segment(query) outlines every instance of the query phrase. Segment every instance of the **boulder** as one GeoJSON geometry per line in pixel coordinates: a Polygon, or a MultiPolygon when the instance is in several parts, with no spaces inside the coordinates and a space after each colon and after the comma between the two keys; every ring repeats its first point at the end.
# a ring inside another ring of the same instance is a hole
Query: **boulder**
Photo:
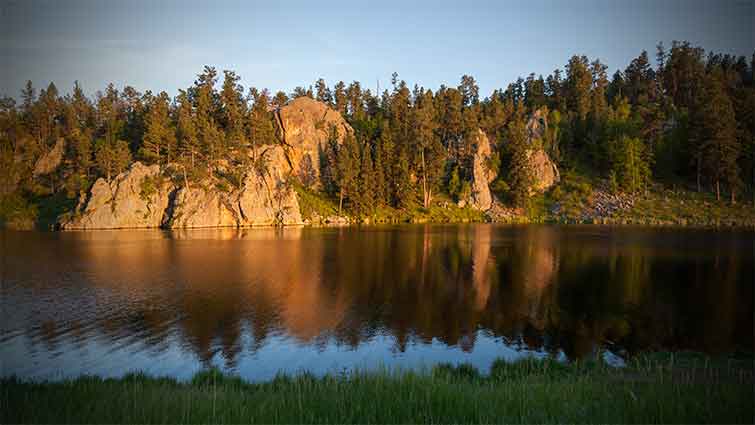
{"type": "Polygon", "coordinates": [[[473,160],[473,171],[471,201],[469,204],[478,209],[485,211],[491,208],[493,201],[493,197],[488,185],[497,177],[497,171],[489,169],[489,162],[492,152],[491,145],[487,136],[482,130],[478,129],[472,137],[474,138],[475,154],[473,160]]]}
{"type": "Polygon", "coordinates": [[[35,177],[52,173],[59,167],[63,159],[65,151],[65,139],[59,138],[51,150],[39,158],[34,165],[33,174],[35,177]]]}
{"type": "Polygon", "coordinates": [[[287,168],[304,183],[308,186],[319,189],[322,185],[321,178],[321,171],[325,165],[324,156],[328,149],[328,141],[330,128],[334,125],[338,132],[339,145],[347,134],[353,134],[353,130],[340,113],[330,107],[326,104],[307,97],[298,97],[279,109],[275,113],[281,139],[285,148],[285,155],[287,162],[287,168]]]}
{"type": "Polygon", "coordinates": [[[536,192],[541,192],[546,190],[555,184],[560,180],[560,175],[556,164],[552,162],[546,152],[542,149],[528,151],[529,159],[534,176],[532,190],[536,192]]]}
{"type": "Polygon", "coordinates": [[[125,171],[116,176],[110,183],[101,178],[96,181],[87,197],[82,197],[78,205],[72,214],[62,217],[59,222],[61,229],[96,229],[141,228],[157,227],[162,223],[164,213],[169,203],[169,194],[172,190],[172,186],[159,177],[160,171],[158,165],[146,166],[139,162],[135,162],[125,171]]]}

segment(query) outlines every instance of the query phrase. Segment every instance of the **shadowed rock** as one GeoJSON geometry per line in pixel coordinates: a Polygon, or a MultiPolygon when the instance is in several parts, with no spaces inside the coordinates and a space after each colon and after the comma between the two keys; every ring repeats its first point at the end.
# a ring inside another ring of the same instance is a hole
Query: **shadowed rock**
{"type": "Polygon", "coordinates": [[[35,164],[32,175],[37,176],[49,174],[57,170],[62,162],[65,151],[65,139],[59,138],[51,150],[39,158],[35,164]]]}
{"type": "Polygon", "coordinates": [[[538,109],[532,115],[527,123],[528,145],[533,148],[528,152],[533,178],[532,192],[541,192],[549,188],[560,181],[560,174],[556,165],[550,158],[542,147],[542,141],[548,129],[548,121],[546,111],[542,109],[538,109]]]}

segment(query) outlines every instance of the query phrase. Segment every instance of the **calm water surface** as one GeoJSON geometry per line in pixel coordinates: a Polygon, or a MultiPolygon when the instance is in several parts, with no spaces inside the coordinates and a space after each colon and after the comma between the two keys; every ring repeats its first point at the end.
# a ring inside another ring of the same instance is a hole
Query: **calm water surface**
{"type": "Polygon", "coordinates": [[[599,356],[617,363],[641,350],[690,349],[712,353],[753,352],[754,236],[753,232],[562,226],[431,225],[351,228],[237,229],[178,231],[2,232],[2,319],[0,335],[2,374],[38,379],[56,379],[86,374],[117,376],[136,370],[183,379],[212,365],[251,380],[269,379],[277,373],[309,370],[318,373],[385,367],[426,367],[438,362],[470,362],[485,371],[497,357],[550,356],[565,360],[599,356]]]}

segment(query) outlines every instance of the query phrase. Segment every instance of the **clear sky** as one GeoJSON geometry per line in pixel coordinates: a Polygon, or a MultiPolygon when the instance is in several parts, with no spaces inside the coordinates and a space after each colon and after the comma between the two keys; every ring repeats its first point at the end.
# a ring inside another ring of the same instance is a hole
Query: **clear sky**
{"type": "Polygon", "coordinates": [[[716,0],[492,1],[458,0],[453,1],[377,0],[372,1],[284,0],[243,1],[103,0],[0,0],[0,56],[4,65],[0,81],[0,94],[17,97],[25,81],[30,78],[38,88],[54,81],[61,91],[68,92],[76,79],[90,95],[112,81],[119,87],[129,84],[140,90],[166,90],[171,94],[191,84],[205,64],[236,71],[242,78],[242,85],[289,92],[298,85],[309,85],[322,76],[332,86],[337,80],[359,80],[365,88],[386,87],[394,70],[411,85],[415,83],[434,89],[443,84],[456,86],[462,73],[474,75],[484,95],[532,72],[544,75],[565,64],[572,54],[583,54],[607,63],[610,72],[624,67],[645,48],[654,59],[657,41],[687,40],[708,50],[751,56],[755,47],[753,32],[754,0],[716,0]]]}

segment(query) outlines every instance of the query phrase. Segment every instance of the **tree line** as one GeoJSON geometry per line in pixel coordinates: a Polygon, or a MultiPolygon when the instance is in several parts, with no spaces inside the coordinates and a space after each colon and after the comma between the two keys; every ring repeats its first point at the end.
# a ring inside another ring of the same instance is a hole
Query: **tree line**
{"type": "Polygon", "coordinates": [[[218,187],[239,186],[248,167],[259,166],[258,147],[280,142],[274,111],[296,97],[307,96],[325,103],[342,114],[354,130],[339,145],[336,129],[325,129],[330,134],[322,171],[324,191],[355,215],[368,215],[383,206],[396,208],[429,207],[440,192],[458,201],[469,196],[475,150],[475,132],[483,131],[496,148],[488,165],[500,175],[492,185],[502,199],[519,206],[527,204],[532,178],[527,152],[535,147],[544,149],[560,167],[610,181],[614,189],[642,195],[653,181],[685,185],[736,202],[740,194],[755,193],[755,90],[752,85],[755,54],[750,58],[707,52],[686,42],[674,42],[668,50],[658,44],[654,65],[645,51],[609,78],[606,64],[577,54],[563,67],[544,77],[531,74],[481,98],[475,78],[465,74],[456,87],[441,86],[435,91],[416,85],[411,87],[394,72],[390,87],[379,93],[363,88],[359,82],[338,82],[330,88],[322,78],[309,87],[298,87],[290,94],[242,87],[236,72],[205,67],[193,84],[173,97],[165,93],[140,92],[129,86],[119,90],[112,84],[89,99],[77,82],[69,94],[61,95],[53,83],[38,92],[30,81],[23,89],[19,102],[7,97],[0,100],[0,194],[5,199],[34,199],[54,195],[73,199],[86,192],[99,176],[110,180],[136,160],[160,166],[179,185],[210,181],[218,187]],[[65,141],[62,165],[49,175],[34,173],[35,164],[61,141],[65,141]],[[536,111],[549,122],[548,132],[529,146],[527,120],[536,111]]]}

